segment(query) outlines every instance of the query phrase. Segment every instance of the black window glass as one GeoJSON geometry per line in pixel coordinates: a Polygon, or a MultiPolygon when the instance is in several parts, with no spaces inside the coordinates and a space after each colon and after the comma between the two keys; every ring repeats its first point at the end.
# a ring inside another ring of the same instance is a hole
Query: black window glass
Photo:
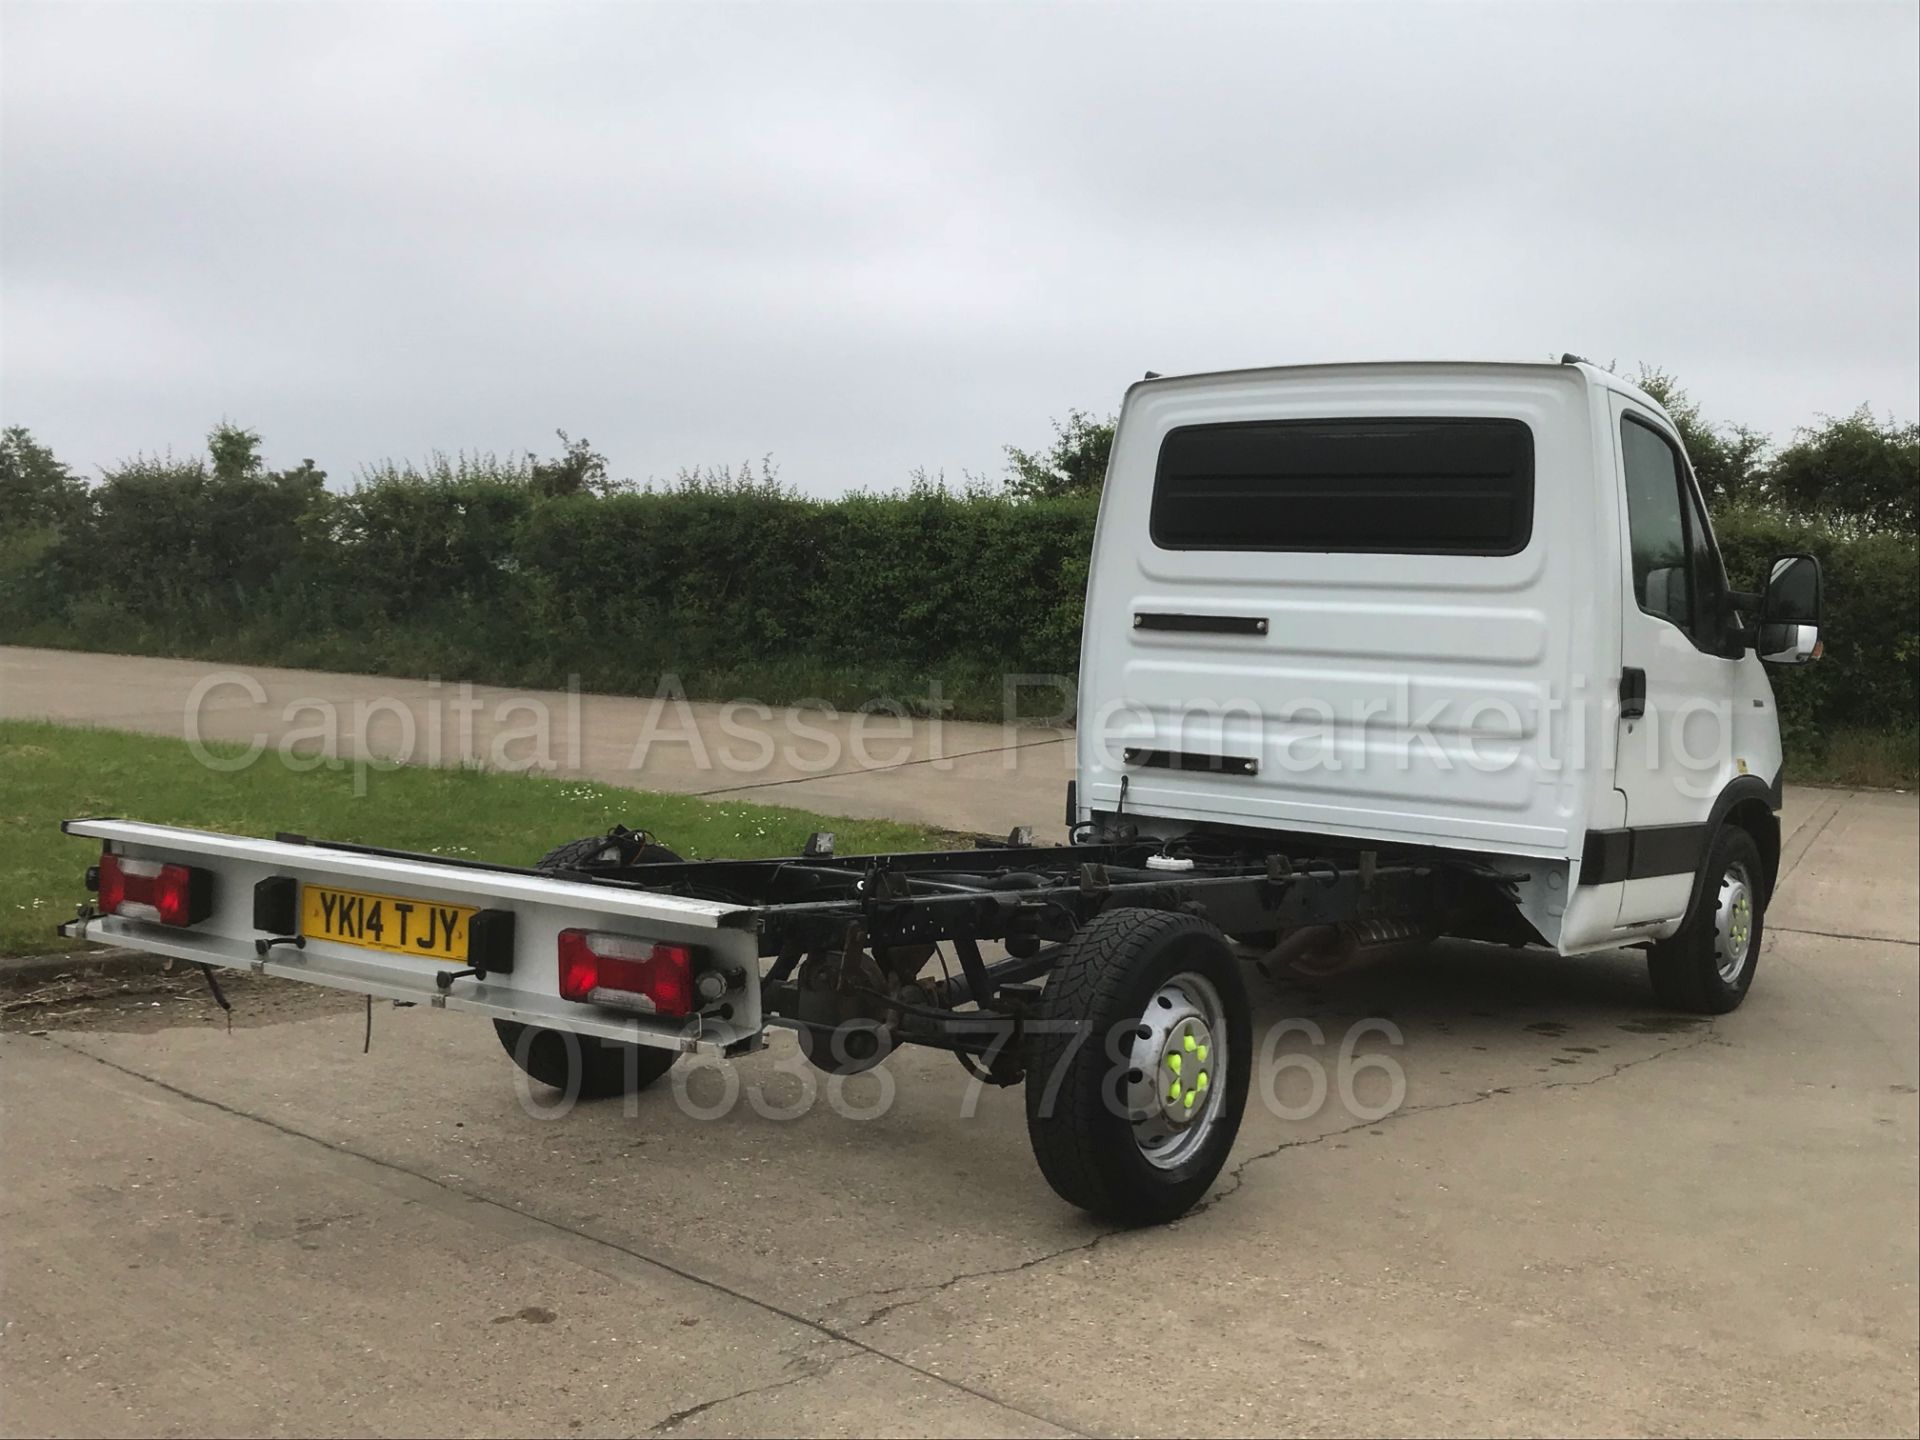
{"type": "Polygon", "coordinates": [[[1151,511],[1151,536],[1161,548],[1504,555],[1524,549],[1531,534],[1534,475],[1532,431],[1522,422],[1509,419],[1395,418],[1264,422],[1180,427],[1168,433],[1160,450],[1151,511]]]}
{"type": "Polygon", "coordinates": [[[1651,427],[1625,418],[1620,432],[1627,495],[1634,590],[1640,608],[1686,629],[1691,623],[1691,571],[1688,536],[1684,516],[1678,459],[1671,445],[1651,427]]]}

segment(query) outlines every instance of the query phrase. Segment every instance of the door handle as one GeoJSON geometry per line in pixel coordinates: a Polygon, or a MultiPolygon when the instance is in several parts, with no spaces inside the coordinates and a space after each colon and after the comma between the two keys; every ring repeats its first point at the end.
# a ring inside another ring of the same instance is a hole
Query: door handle
{"type": "Polygon", "coordinates": [[[1645,713],[1647,686],[1645,669],[1638,667],[1625,667],[1621,673],[1619,685],[1619,712],[1622,719],[1642,718],[1645,713]]]}

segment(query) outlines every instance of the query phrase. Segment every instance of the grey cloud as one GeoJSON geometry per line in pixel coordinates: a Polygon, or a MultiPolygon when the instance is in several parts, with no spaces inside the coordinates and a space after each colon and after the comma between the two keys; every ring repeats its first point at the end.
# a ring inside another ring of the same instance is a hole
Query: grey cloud
{"type": "Polygon", "coordinates": [[[1920,409],[1920,30],[1912,6],[671,6],[32,5],[1,9],[0,410],[88,466],[145,448],[191,449],[222,414],[263,430],[275,459],[312,455],[341,475],[357,462],[442,448],[545,448],[556,424],[590,437],[626,475],[773,452],[786,477],[816,491],[899,483],[912,466],[997,472],[1003,442],[1038,438],[1068,406],[1108,409],[1139,371],[1423,354],[1541,356],[1563,349],[1675,369],[1713,415],[1774,430],[1867,400],[1908,416],[1920,409]]]}

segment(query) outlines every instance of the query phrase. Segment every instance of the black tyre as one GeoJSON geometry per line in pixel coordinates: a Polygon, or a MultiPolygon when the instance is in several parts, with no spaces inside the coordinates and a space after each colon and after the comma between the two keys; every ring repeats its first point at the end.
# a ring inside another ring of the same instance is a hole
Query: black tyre
{"type": "MultiPolygon", "coordinates": [[[[493,1022],[501,1043],[518,1067],[534,1080],[569,1094],[571,1098],[588,1100],[623,1095],[647,1087],[670,1070],[679,1052],[648,1046],[638,1046],[497,1019],[493,1022]]],[[[579,871],[629,864],[679,862],[682,858],[667,848],[644,841],[643,834],[618,825],[606,835],[587,837],[555,847],[536,863],[540,870],[579,871]]]]}
{"type": "Polygon", "coordinates": [[[1160,1223],[1177,1218],[1201,1198],[1217,1176],[1238,1132],[1252,1068],[1249,1004],[1240,967],[1218,928],[1192,915],[1135,909],[1104,912],[1077,933],[1045,986],[1029,1039],[1025,1096],[1030,1140],[1044,1177],[1062,1198],[1098,1216],[1130,1224],[1160,1223]]]}
{"type": "Polygon", "coordinates": [[[623,826],[615,826],[607,835],[585,837],[553,848],[537,862],[535,868],[543,870],[594,870],[639,863],[678,863],[683,858],[666,847],[649,842],[643,832],[630,831],[623,826]]]}
{"type": "Polygon", "coordinates": [[[1766,895],[1766,877],[1758,847],[1748,832],[1730,825],[1721,828],[1709,847],[1703,867],[1705,880],[1689,917],[1675,936],[1655,944],[1649,952],[1649,976],[1656,996],[1664,1006],[1689,1013],[1715,1015],[1731,1012],[1742,1003],[1753,981],[1761,949],[1766,895]]]}
{"type": "Polygon", "coordinates": [[[668,1072],[678,1057],[678,1051],[622,1043],[495,1018],[494,1026],[501,1044],[518,1067],[535,1081],[566,1093],[570,1099],[593,1100],[634,1093],[650,1085],[668,1072]]]}

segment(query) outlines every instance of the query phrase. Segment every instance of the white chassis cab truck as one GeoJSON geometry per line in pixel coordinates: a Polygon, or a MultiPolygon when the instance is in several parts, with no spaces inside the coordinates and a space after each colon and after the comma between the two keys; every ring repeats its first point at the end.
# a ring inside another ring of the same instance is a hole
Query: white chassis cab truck
{"type": "Polygon", "coordinates": [[[1781,747],[1764,663],[1797,664],[1818,656],[1822,577],[1812,556],[1780,556],[1755,594],[1732,590],[1672,420],[1641,390],[1570,356],[1560,364],[1364,363],[1146,379],[1125,397],[1098,521],[1085,612],[1069,844],[1036,845],[1029,829],[961,851],[845,856],[819,835],[793,858],[689,862],[627,828],[561,846],[529,868],[456,861],[291,834],[261,840],[99,817],[64,823],[101,847],[88,876],[98,898],[61,929],[70,936],[312,983],[489,1017],[514,1061],[537,1080],[585,1096],[624,1093],[659,1079],[683,1052],[735,1057],[762,1047],[768,1026],[792,1027],[811,1062],[839,1075],[871,1068],[903,1044],[948,1049],[977,1079],[1024,1087],[1031,1144],[1047,1180],[1069,1203],[1124,1222],[1166,1221],[1186,1211],[1216,1178],[1238,1129],[1255,1054],[1242,958],[1322,975],[1453,935],[1569,953],[1641,945],[1659,1003],[1699,1014],[1732,1010],[1752,983],[1780,851],[1781,747]]]}

